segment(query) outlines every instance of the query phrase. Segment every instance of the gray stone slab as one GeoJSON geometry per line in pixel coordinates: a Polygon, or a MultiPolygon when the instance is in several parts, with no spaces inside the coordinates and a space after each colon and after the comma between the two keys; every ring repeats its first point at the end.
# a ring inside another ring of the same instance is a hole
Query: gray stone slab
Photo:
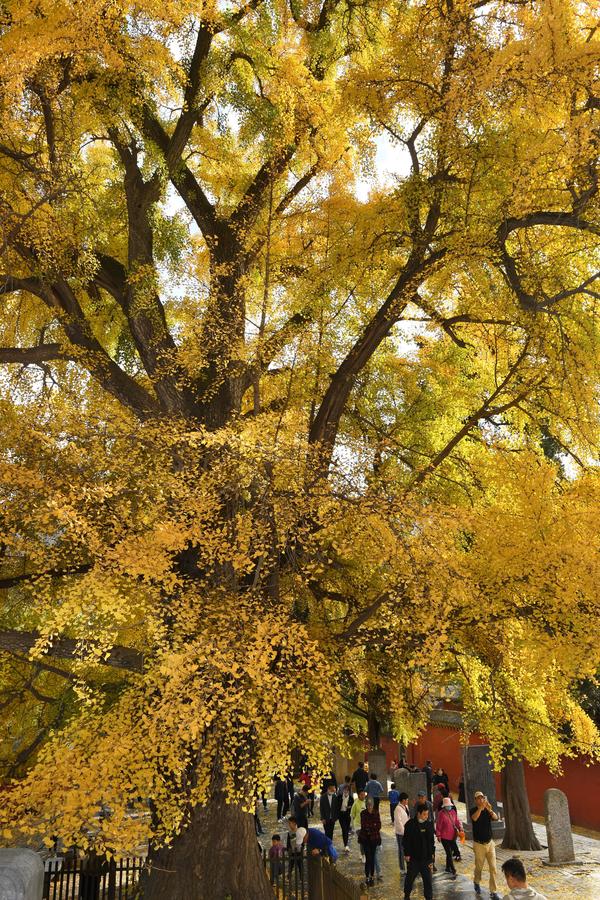
{"type": "Polygon", "coordinates": [[[377,774],[377,780],[382,784],[383,790],[382,797],[387,798],[388,794],[388,780],[386,755],[384,751],[378,750],[370,750],[368,754],[369,778],[373,772],[377,774]]]}
{"type": "Polygon", "coordinates": [[[0,849],[0,900],[41,900],[43,894],[44,874],[44,868],[41,858],[33,850],[22,848],[0,849]]]}
{"type": "MultiPolygon", "coordinates": [[[[465,784],[465,793],[467,812],[476,805],[474,795],[476,791],[482,791],[487,797],[494,812],[500,816],[500,810],[497,800],[494,774],[491,765],[488,745],[476,745],[463,748],[463,768],[465,784]]],[[[492,823],[493,838],[501,838],[504,834],[504,825],[502,821],[492,823]]],[[[472,838],[472,823],[468,814],[465,831],[468,837],[472,838]]]]}
{"type": "Polygon", "coordinates": [[[406,792],[409,797],[409,802],[411,806],[416,802],[418,790],[427,791],[427,783],[426,774],[421,772],[413,773],[405,769],[397,769],[394,773],[393,779],[399,792],[406,792]]]}
{"type": "Polygon", "coordinates": [[[575,860],[574,847],[567,796],[557,788],[550,788],[544,792],[544,807],[550,865],[574,864],[575,860]]]}

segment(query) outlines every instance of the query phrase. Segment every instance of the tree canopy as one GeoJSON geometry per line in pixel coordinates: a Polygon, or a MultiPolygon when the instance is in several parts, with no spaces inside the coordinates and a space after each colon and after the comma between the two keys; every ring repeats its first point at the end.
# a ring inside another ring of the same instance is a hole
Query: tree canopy
{"type": "Polygon", "coordinates": [[[2,431],[0,437],[3,755],[7,774],[21,776],[5,806],[5,818],[31,819],[31,828],[81,844],[83,831],[101,848],[126,848],[145,837],[169,843],[216,793],[247,809],[253,786],[286,769],[293,748],[305,750],[316,768],[327,768],[330,749],[373,710],[406,742],[420,730],[441,684],[460,685],[467,719],[488,735],[496,761],[516,753],[557,768],[564,753],[597,752],[599,732],[575,699],[574,682],[598,672],[600,655],[595,633],[599,606],[598,473],[600,36],[593,3],[568,0],[250,0],[246,3],[193,0],[6,0],[0,7],[0,342],[2,431]],[[150,798],[153,818],[131,819],[125,807],[150,798]],[[113,811],[101,824],[94,817],[101,801],[113,811]]]}

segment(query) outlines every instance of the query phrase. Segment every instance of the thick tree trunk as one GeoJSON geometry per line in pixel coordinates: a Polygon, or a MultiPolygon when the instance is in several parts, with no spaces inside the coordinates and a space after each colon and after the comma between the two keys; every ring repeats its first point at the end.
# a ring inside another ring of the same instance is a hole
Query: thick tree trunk
{"type": "Polygon", "coordinates": [[[381,725],[379,720],[374,712],[369,711],[367,723],[368,725],[368,735],[369,747],[373,750],[380,749],[381,737],[381,725]]]}
{"type": "Polygon", "coordinates": [[[541,846],[534,834],[531,819],[529,803],[526,788],[523,762],[519,759],[511,759],[505,763],[502,773],[502,792],[505,821],[505,833],[502,845],[503,849],[521,850],[519,851],[540,850],[541,846]]]}
{"type": "Polygon", "coordinates": [[[174,839],[171,847],[151,852],[150,873],[142,878],[141,893],[143,900],[273,900],[273,894],[263,868],[252,816],[234,805],[227,805],[222,798],[215,798],[209,806],[197,806],[193,812],[189,826],[174,839]]]}

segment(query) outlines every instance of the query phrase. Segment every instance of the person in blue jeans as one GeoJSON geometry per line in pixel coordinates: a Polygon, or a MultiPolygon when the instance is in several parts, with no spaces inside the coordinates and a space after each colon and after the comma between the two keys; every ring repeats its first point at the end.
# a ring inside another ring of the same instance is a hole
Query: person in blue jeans
{"type": "Polygon", "coordinates": [[[372,798],[374,802],[375,811],[379,809],[379,803],[381,795],[383,792],[383,788],[381,783],[377,779],[376,773],[374,771],[370,776],[369,780],[366,786],[367,799],[372,798]]]}
{"type": "Polygon", "coordinates": [[[400,794],[396,787],[395,782],[391,782],[391,787],[388,796],[390,808],[390,815],[392,826],[394,823],[394,813],[400,799],[400,794]]]}

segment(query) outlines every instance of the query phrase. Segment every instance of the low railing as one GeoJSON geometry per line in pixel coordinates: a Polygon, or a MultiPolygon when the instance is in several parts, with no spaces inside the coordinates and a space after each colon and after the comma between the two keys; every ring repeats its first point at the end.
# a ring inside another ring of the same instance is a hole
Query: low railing
{"type": "Polygon", "coordinates": [[[299,855],[284,849],[283,857],[271,861],[267,850],[263,850],[263,863],[273,889],[274,896],[280,900],[365,900],[366,896],[358,883],[344,875],[328,859],[318,855],[307,855],[304,849],[299,855]]]}
{"type": "Polygon", "coordinates": [[[286,848],[281,858],[274,860],[270,860],[268,850],[264,849],[263,854],[263,863],[267,875],[273,888],[274,895],[281,900],[309,900],[307,866],[307,859],[305,851],[298,853],[290,853],[286,848]]]}
{"type": "Polygon", "coordinates": [[[147,860],[143,857],[138,857],[110,860],[105,857],[88,856],[83,858],[73,857],[55,857],[46,861],[43,900],[132,900],[136,893],[141,873],[145,867],[147,860]]]}

